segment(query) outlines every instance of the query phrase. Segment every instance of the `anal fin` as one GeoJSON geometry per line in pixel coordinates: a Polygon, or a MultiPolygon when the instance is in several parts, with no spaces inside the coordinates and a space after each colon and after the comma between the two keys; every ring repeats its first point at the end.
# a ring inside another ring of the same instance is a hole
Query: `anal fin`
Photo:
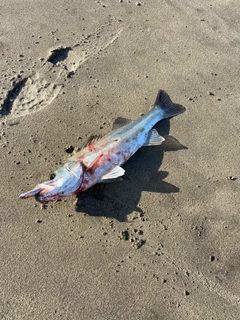
{"type": "Polygon", "coordinates": [[[149,133],[145,142],[143,146],[148,146],[161,145],[164,140],[165,142],[165,139],[160,135],[159,134],[156,129],[152,129],[149,133]]]}

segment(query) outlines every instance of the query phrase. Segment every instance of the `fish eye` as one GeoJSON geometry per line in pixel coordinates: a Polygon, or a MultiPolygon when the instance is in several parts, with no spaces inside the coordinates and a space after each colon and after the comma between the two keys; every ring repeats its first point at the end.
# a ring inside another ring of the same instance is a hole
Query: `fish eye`
{"type": "Polygon", "coordinates": [[[49,177],[50,180],[53,180],[56,176],[56,174],[55,173],[51,173],[49,177]]]}

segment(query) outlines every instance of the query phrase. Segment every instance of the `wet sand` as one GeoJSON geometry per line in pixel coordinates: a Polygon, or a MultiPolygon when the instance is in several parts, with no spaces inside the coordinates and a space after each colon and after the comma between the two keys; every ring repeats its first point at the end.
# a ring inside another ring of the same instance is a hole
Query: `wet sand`
{"type": "Polygon", "coordinates": [[[10,0],[1,9],[0,59],[1,149],[1,204],[0,319],[152,319],[238,319],[240,312],[239,244],[240,240],[239,197],[240,170],[239,165],[240,110],[239,105],[239,42],[240,9],[237,1],[202,2],[185,0],[180,2],[151,0],[143,2],[127,1],[26,1],[17,2],[10,0]],[[95,199],[90,190],[81,195],[43,206],[33,199],[19,200],[17,195],[29,190],[45,178],[69,157],[70,145],[77,151],[93,133],[104,135],[111,131],[114,120],[119,116],[135,120],[149,110],[154,102],[159,89],[164,89],[174,102],[181,104],[188,110],[183,114],[161,122],[155,128],[167,139],[162,146],[143,148],[124,165],[126,180],[107,185],[103,201],[95,199]]]}

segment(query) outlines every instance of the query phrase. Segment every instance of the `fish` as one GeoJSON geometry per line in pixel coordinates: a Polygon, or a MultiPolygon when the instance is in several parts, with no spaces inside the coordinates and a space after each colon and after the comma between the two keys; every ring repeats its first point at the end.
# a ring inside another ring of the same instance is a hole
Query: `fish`
{"type": "Polygon", "coordinates": [[[125,171],[122,166],[137,150],[144,146],[149,146],[160,145],[165,140],[157,131],[153,126],[163,119],[172,117],[182,113],[186,110],[182,105],[173,103],[167,93],[163,90],[159,90],[154,106],[150,111],[138,119],[129,123],[122,121],[122,126],[103,137],[95,136],[91,137],[86,146],[73,156],[69,158],[65,164],[54,172],[47,181],[37,184],[35,188],[18,196],[21,200],[33,197],[39,202],[44,203],[59,200],[67,196],[78,194],[98,183],[105,183],[117,180],[124,175],[125,171]]]}

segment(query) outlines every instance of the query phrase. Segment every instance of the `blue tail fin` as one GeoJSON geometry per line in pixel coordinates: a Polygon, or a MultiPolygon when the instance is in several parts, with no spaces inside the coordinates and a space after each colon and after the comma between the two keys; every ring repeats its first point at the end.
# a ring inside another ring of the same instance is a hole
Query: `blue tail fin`
{"type": "Polygon", "coordinates": [[[160,108],[163,113],[163,118],[167,118],[175,116],[182,113],[186,110],[185,107],[182,106],[178,104],[173,103],[168,95],[165,91],[161,90],[159,90],[155,103],[155,108],[160,108]]]}

